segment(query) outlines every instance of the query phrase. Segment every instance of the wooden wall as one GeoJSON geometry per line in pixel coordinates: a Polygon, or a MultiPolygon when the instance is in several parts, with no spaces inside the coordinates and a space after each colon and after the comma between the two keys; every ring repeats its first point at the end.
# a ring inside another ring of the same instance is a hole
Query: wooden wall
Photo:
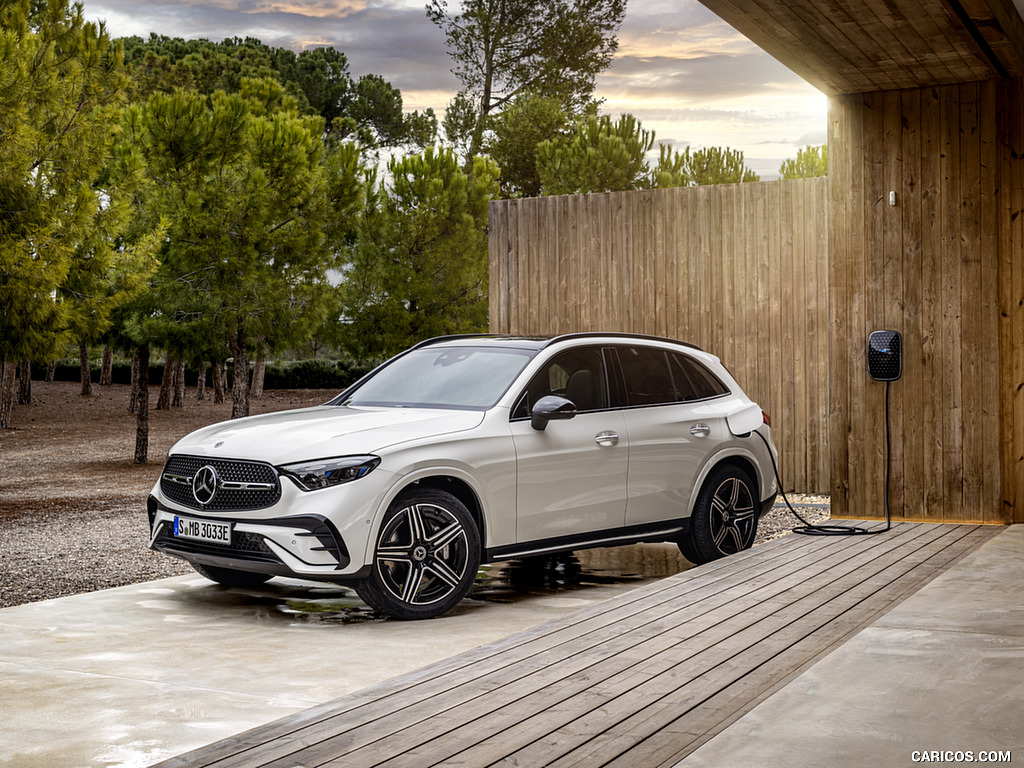
{"type": "Polygon", "coordinates": [[[579,331],[625,331],[667,336],[689,341],[721,357],[747,392],[772,415],[786,489],[823,492],[829,489],[828,404],[828,227],[826,179],[802,180],[491,202],[490,209],[490,331],[541,335],[579,331]]]}
{"type": "Polygon", "coordinates": [[[1024,80],[1006,80],[834,97],[830,100],[829,131],[831,250],[831,433],[833,514],[858,518],[882,516],[885,477],[884,384],[871,381],[866,372],[866,338],[873,329],[893,329],[904,335],[904,375],[891,389],[893,456],[890,505],[897,519],[958,522],[1024,522],[1024,214],[1024,80]],[[896,205],[890,205],[889,192],[896,192],[896,205]]]}

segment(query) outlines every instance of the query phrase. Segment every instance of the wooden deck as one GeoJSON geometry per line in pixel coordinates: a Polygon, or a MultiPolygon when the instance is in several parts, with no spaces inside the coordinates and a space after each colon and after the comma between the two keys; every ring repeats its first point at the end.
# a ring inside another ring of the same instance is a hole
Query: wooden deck
{"type": "MultiPolygon", "coordinates": [[[[672,766],[818,659],[1000,531],[999,527],[900,523],[883,535],[835,538],[787,536],[744,553],[694,569],[396,679],[163,762],[164,768],[196,767],[311,766],[545,766],[672,766]]],[[[310,662],[344,664],[344,658],[310,662]]],[[[440,624],[423,623],[427,634],[440,624]]]]}

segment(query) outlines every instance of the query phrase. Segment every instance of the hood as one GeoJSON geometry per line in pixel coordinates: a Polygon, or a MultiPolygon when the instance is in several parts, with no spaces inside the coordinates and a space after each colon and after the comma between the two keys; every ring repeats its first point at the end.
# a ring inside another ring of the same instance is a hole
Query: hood
{"type": "Polygon", "coordinates": [[[260,460],[276,465],[305,460],[347,455],[372,454],[399,443],[472,429],[483,420],[481,411],[333,406],[318,406],[309,408],[267,414],[218,423],[193,432],[174,445],[170,453],[210,457],[260,460]]]}

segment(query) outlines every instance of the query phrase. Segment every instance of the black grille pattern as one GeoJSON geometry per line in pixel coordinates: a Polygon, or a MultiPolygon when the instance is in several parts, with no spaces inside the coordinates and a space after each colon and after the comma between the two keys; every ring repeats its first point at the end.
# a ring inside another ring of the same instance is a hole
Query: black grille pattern
{"type": "Polygon", "coordinates": [[[209,510],[254,510],[272,506],[280,499],[281,490],[277,472],[271,465],[259,462],[215,459],[182,455],[169,456],[161,477],[161,491],[171,500],[186,507],[209,510]],[[203,466],[213,466],[219,477],[220,485],[210,503],[203,505],[196,500],[192,490],[192,479],[203,466]],[[261,484],[266,488],[230,488],[232,483],[261,484]]]}
{"type": "Polygon", "coordinates": [[[163,523],[154,543],[154,548],[184,553],[206,554],[260,562],[281,563],[279,559],[267,545],[262,535],[241,531],[233,531],[231,545],[227,546],[174,537],[171,523],[163,523]]]}

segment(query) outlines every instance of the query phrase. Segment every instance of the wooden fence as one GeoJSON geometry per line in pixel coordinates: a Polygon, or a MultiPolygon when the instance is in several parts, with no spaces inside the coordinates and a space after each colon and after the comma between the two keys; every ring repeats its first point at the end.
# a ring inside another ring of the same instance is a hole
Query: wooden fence
{"type": "Polygon", "coordinates": [[[826,180],[812,179],[502,201],[490,203],[490,328],[493,333],[551,334],[582,331],[623,331],[667,336],[689,341],[719,356],[748,393],[772,415],[785,488],[806,492],[829,491],[828,362],[828,224],[826,180]]]}

